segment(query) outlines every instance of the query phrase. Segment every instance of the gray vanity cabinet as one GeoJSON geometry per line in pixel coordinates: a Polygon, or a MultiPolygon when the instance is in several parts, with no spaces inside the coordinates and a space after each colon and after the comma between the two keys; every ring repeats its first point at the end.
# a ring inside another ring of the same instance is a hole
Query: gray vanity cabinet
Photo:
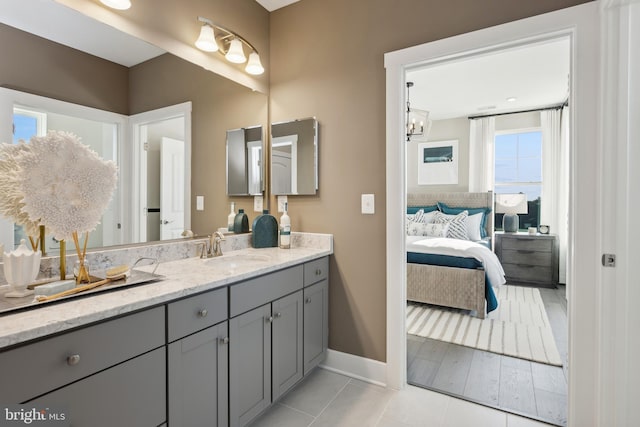
{"type": "Polygon", "coordinates": [[[328,345],[328,281],[325,279],[304,289],[304,375],[307,375],[310,371],[324,360],[326,356],[328,345]]]}
{"type": "Polygon", "coordinates": [[[227,321],[171,343],[168,347],[169,423],[172,427],[189,426],[213,426],[220,427],[228,425],[228,395],[227,391],[228,367],[228,346],[227,321]]]}
{"type": "Polygon", "coordinates": [[[166,386],[166,366],[165,349],[162,347],[47,394],[31,402],[36,408],[47,407],[52,412],[62,411],[70,425],[100,427],[126,426],[155,427],[165,422],[166,418],[165,394],[166,386]]]}
{"type": "Polygon", "coordinates": [[[271,329],[272,323],[271,304],[266,304],[229,320],[229,356],[230,360],[229,369],[229,395],[230,403],[229,408],[230,426],[234,427],[245,425],[271,404],[271,329]]]}
{"type": "Polygon", "coordinates": [[[227,289],[223,288],[170,303],[167,308],[168,318],[167,322],[169,342],[167,349],[168,399],[168,417],[170,427],[228,426],[228,354],[227,289]]]}
{"type": "Polygon", "coordinates": [[[307,375],[310,371],[324,360],[326,356],[328,345],[328,280],[329,268],[328,257],[324,257],[304,264],[304,347],[303,351],[304,369],[304,375],[307,375]]]}
{"type": "Polygon", "coordinates": [[[293,294],[272,302],[272,314],[273,318],[272,331],[272,401],[276,401],[281,396],[303,377],[303,299],[302,290],[293,294]]]}
{"type": "Polygon", "coordinates": [[[230,426],[245,426],[298,381],[302,378],[303,302],[302,298],[303,278],[303,266],[299,265],[254,279],[230,286],[230,309],[232,317],[229,322],[230,345],[229,350],[230,375],[229,379],[230,401],[230,426]]]}

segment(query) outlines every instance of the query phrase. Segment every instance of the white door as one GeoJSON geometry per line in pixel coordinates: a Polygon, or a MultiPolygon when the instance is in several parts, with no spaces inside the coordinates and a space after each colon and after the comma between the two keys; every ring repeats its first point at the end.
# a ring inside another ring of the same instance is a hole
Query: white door
{"type": "Polygon", "coordinates": [[[160,168],[160,236],[162,240],[179,238],[184,229],[184,147],[184,141],[163,137],[161,141],[160,168]]]}
{"type": "Polygon", "coordinates": [[[274,194],[292,194],[291,156],[292,154],[274,150],[272,153],[272,181],[273,179],[272,187],[274,194]]]}

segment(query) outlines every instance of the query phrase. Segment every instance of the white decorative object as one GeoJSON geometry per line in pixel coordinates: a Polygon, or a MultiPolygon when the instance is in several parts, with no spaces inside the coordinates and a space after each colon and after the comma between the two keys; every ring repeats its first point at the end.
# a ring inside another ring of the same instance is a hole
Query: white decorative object
{"type": "Polygon", "coordinates": [[[50,233],[58,240],[67,239],[74,233],[83,233],[94,230],[110,201],[117,182],[117,168],[114,162],[101,159],[98,154],[82,143],[76,135],[67,132],[51,131],[44,137],[32,137],[27,149],[19,152],[16,156],[16,162],[18,166],[18,190],[22,193],[24,205],[21,210],[27,213],[30,218],[39,218],[41,223],[45,225],[50,233]]]}
{"type": "Polygon", "coordinates": [[[4,270],[5,278],[13,290],[5,294],[5,297],[24,297],[28,295],[33,294],[33,290],[28,290],[27,286],[33,282],[38,274],[40,265],[41,253],[37,251],[35,252],[27,248],[23,238],[18,248],[10,253],[3,252],[4,270]]]}

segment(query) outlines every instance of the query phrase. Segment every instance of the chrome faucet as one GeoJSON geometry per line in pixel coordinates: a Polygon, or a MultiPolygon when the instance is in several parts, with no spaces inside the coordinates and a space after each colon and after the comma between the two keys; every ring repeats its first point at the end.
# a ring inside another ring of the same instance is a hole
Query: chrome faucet
{"type": "Polygon", "coordinates": [[[224,235],[220,231],[216,231],[211,235],[209,237],[209,248],[207,254],[207,258],[221,256],[223,255],[221,247],[221,241],[225,240],[224,235]]]}

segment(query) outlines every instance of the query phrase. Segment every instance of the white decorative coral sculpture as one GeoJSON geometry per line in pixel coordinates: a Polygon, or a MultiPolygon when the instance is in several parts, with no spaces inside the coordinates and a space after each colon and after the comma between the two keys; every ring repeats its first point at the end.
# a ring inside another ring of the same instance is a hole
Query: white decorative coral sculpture
{"type": "Polygon", "coordinates": [[[117,182],[117,168],[114,162],[101,159],[98,154],[82,143],[76,135],[59,131],[50,131],[45,137],[32,137],[27,149],[19,151],[15,157],[18,168],[17,190],[24,196],[22,210],[32,219],[36,219],[47,227],[48,231],[57,239],[65,239],[76,233],[84,233],[94,230],[110,201],[117,182]]]}

